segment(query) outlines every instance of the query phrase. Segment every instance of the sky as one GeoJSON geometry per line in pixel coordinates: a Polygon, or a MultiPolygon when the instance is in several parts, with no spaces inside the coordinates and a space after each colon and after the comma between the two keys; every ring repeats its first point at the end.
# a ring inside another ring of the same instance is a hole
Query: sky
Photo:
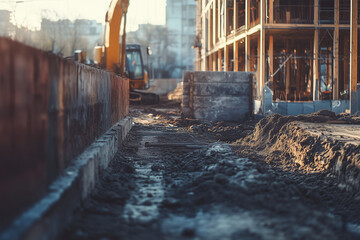
{"type": "MultiPolygon", "coordinates": [[[[111,1],[112,0],[0,0],[0,9],[5,9],[14,12],[13,22],[31,29],[40,29],[41,18],[44,17],[54,20],[61,18],[67,18],[73,20],[77,18],[82,18],[94,20],[104,24],[105,19],[105,15],[111,1]]],[[[127,31],[135,31],[139,24],[147,23],[161,25],[165,24],[166,0],[130,0],[130,5],[128,10],[127,23],[127,31]]]]}

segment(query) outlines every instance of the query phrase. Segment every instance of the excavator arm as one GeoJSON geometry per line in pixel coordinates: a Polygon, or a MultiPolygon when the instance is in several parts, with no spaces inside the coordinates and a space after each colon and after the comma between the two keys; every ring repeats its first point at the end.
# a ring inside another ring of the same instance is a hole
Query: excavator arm
{"type": "Polygon", "coordinates": [[[104,48],[105,46],[104,64],[105,68],[114,72],[122,74],[124,73],[125,63],[126,41],[125,43],[126,35],[126,16],[129,4],[129,0],[112,0],[109,7],[108,11],[106,15],[105,37],[105,41],[104,48]],[[124,15],[124,25],[121,47],[119,43],[120,37],[120,28],[123,15],[124,15]]]}

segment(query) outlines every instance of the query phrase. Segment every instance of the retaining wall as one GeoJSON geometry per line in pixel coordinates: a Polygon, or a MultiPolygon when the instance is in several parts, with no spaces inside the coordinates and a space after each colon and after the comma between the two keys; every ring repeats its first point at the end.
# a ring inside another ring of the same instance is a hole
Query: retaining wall
{"type": "Polygon", "coordinates": [[[348,109],[349,109],[349,100],[325,100],[321,101],[301,102],[287,102],[283,101],[273,102],[270,110],[274,113],[278,113],[284,115],[291,115],[308,114],[316,112],[320,110],[327,110],[335,112],[336,114],[343,113],[348,109]]]}
{"type": "Polygon", "coordinates": [[[253,105],[253,97],[252,82],[254,77],[253,73],[241,72],[217,72],[185,71],[183,74],[183,92],[182,113],[183,117],[215,121],[241,121],[252,115],[253,105]]]}
{"type": "MultiPolygon", "coordinates": [[[[272,98],[273,97],[272,92],[269,88],[265,87],[265,110],[264,108],[266,114],[278,113],[284,115],[292,115],[307,114],[316,112],[320,110],[327,110],[337,113],[335,114],[345,113],[350,107],[350,100],[320,100],[304,102],[279,101],[273,101],[272,98]]],[[[254,100],[254,114],[262,114],[261,110],[261,106],[262,102],[259,100],[254,100]]],[[[360,83],[357,86],[357,99],[358,103],[360,103],[360,83]]],[[[358,105],[358,111],[360,111],[360,104],[358,105]]]]}
{"type": "Polygon", "coordinates": [[[128,114],[129,108],[129,86],[127,80],[108,72],[61,58],[50,53],[44,52],[4,38],[0,38],[0,153],[0,210],[1,216],[0,229],[9,224],[13,218],[43,196],[47,191],[48,187],[79,154],[95,140],[128,114]]]}

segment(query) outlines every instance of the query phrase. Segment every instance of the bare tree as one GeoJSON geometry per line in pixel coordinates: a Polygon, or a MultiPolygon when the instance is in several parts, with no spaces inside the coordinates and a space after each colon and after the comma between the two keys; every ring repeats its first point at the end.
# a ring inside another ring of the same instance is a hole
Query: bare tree
{"type": "Polygon", "coordinates": [[[68,56],[73,55],[74,51],[79,49],[91,52],[93,46],[89,46],[89,44],[86,38],[85,33],[87,25],[86,24],[86,20],[78,20],[72,21],[65,19],[53,21],[43,17],[41,27],[41,34],[42,38],[41,43],[41,48],[46,50],[51,51],[57,54],[68,56]]]}
{"type": "Polygon", "coordinates": [[[165,26],[160,26],[148,24],[142,24],[144,25],[139,25],[139,29],[134,32],[130,32],[127,36],[127,42],[139,44],[145,46],[150,46],[152,50],[152,55],[150,59],[154,68],[155,73],[157,77],[166,77],[171,74],[167,71],[172,69],[175,62],[174,53],[168,51],[169,47],[174,46],[177,42],[176,38],[171,36],[173,36],[165,26]]]}

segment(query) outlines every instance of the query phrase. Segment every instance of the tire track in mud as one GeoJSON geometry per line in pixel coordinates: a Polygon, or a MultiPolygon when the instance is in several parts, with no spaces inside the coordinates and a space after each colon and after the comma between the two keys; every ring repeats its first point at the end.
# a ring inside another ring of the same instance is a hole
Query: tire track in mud
{"type": "Polygon", "coordinates": [[[134,175],[135,183],[136,187],[125,205],[123,217],[128,222],[136,222],[147,223],[157,218],[159,214],[159,206],[164,198],[164,184],[163,171],[160,169],[154,169],[154,161],[157,158],[151,157],[149,158],[147,149],[145,147],[145,142],[157,142],[156,136],[149,136],[143,135],[137,153],[137,159],[129,159],[133,161],[135,170],[134,175]]]}

